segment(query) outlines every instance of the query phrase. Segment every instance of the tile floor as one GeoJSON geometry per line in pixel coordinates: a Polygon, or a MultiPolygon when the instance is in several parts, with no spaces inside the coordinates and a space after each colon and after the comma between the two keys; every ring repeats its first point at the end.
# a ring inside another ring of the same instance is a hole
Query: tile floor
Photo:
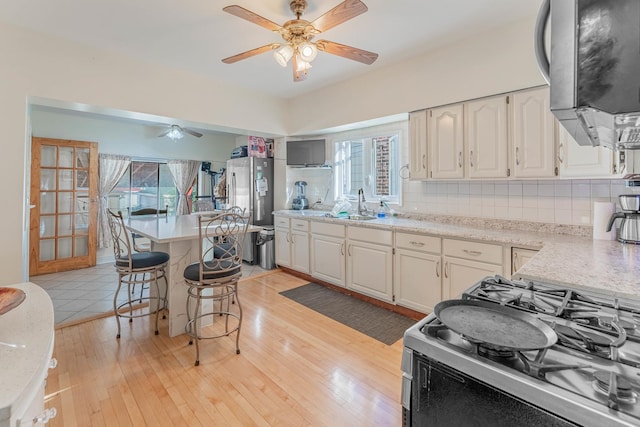
{"type": "MultiPolygon", "coordinates": [[[[117,284],[118,277],[112,263],[107,263],[84,269],[58,273],[42,275],[31,277],[30,281],[40,286],[47,291],[53,302],[56,326],[76,323],[86,319],[96,318],[113,312],[113,300],[117,284]]],[[[243,277],[253,276],[267,272],[258,265],[251,265],[244,263],[243,268],[243,277]]],[[[123,293],[122,298],[127,298],[123,293]]]]}

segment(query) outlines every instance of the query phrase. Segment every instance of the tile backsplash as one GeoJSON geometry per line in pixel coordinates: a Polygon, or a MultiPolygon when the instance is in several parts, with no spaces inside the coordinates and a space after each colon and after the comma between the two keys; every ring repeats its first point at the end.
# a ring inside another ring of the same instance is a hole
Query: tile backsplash
{"type": "Polygon", "coordinates": [[[618,195],[633,193],[632,189],[626,187],[622,179],[584,179],[580,180],[474,181],[437,182],[429,181],[416,182],[408,181],[403,182],[403,207],[395,207],[399,212],[418,213],[443,214],[470,217],[527,221],[556,224],[585,225],[592,225],[594,202],[610,201],[618,203],[618,195]]]}

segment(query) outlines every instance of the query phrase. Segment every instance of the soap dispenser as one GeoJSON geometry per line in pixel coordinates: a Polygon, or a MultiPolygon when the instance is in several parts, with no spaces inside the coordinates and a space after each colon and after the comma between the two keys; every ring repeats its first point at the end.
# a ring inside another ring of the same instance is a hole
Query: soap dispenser
{"type": "Polygon", "coordinates": [[[379,208],[377,215],[378,218],[385,218],[387,215],[387,209],[388,211],[386,204],[381,199],[380,203],[379,208]]]}

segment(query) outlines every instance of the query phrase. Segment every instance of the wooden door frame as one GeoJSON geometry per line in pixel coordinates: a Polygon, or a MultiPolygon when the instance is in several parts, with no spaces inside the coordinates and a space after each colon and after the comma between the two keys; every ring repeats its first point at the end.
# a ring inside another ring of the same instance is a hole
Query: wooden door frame
{"type": "Polygon", "coordinates": [[[29,213],[30,221],[29,238],[29,276],[90,267],[96,265],[97,242],[98,184],[98,144],[95,142],[37,137],[33,136],[31,141],[30,194],[30,203],[33,207],[29,213]],[[43,145],[70,146],[89,149],[89,164],[88,171],[89,183],[88,187],[89,205],[88,209],[89,220],[87,234],[88,244],[86,256],[68,258],[60,260],[40,261],[40,199],[40,172],[41,158],[40,147],[43,145]]]}

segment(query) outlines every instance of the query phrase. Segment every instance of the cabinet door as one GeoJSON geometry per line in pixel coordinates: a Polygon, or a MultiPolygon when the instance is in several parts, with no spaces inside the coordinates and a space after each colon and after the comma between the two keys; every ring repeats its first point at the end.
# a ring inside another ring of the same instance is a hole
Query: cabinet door
{"type": "Polygon", "coordinates": [[[282,228],[275,228],[275,260],[276,264],[282,266],[287,267],[291,267],[290,249],[290,245],[289,230],[282,228]]]}
{"type": "Polygon", "coordinates": [[[324,281],[344,287],[345,283],[345,239],[315,234],[311,235],[311,275],[324,281]]]}
{"type": "Polygon", "coordinates": [[[310,272],[309,265],[309,234],[306,232],[291,232],[291,268],[307,274],[310,272]]]}
{"type": "Polygon", "coordinates": [[[610,176],[613,172],[613,151],[604,147],[583,146],[579,145],[571,135],[561,124],[556,121],[558,148],[558,152],[559,172],[561,176],[568,177],[603,177],[610,176]]]}
{"type": "Polygon", "coordinates": [[[425,179],[428,177],[427,172],[427,111],[424,110],[410,113],[409,118],[409,128],[410,132],[409,139],[409,157],[410,179],[414,180],[425,179]]]}
{"type": "Polygon", "coordinates": [[[464,142],[463,129],[463,104],[454,105],[431,109],[429,112],[428,123],[428,165],[431,178],[464,178],[463,155],[463,146],[464,142]]]}
{"type": "Polygon", "coordinates": [[[508,174],[508,135],[507,112],[507,96],[501,96],[469,102],[465,105],[464,119],[466,124],[467,152],[467,161],[469,169],[469,178],[506,178],[508,174]]]}
{"type": "Polygon", "coordinates": [[[544,88],[514,93],[512,97],[513,125],[514,169],[514,177],[518,178],[531,177],[555,177],[555,162],[554,117],[550,111],[549,96],[549,88],[544,88]]]}
{"type": "Polygon", "coordinates": [[[515,246],[512,250],[512,269],[511,273],[512,275],[521,267],[533,257],[538,251],[536,250],[520,248],[515,248],[515,246]]]}
{"type": "Polygon", "coordinates": [[[432,312],[435,305],[442,300],[441,271],[441,256],[404,249],[396,249],[394,269],[394,284],[396,291],[396,303],[426,314],[432,312]]]}
{"type": "Polygon", "coordinates": [[[392,253],[392,247],[388,246],[358,241],[359,242],[349,242],[347,253],[347,288],[376,298],[384,301],[393,302],[392,269],[393,264],[392,253]]]}
{"type": "Polygon", "coordinates": [[[444,263],[443,280],[443,298],[448,299],[459,298],[463,292],[486,276],[492,276],[496,274],[503,275],[503,269],[501,265],[485,263],[444,256],[443,259],[444,263]]]}

